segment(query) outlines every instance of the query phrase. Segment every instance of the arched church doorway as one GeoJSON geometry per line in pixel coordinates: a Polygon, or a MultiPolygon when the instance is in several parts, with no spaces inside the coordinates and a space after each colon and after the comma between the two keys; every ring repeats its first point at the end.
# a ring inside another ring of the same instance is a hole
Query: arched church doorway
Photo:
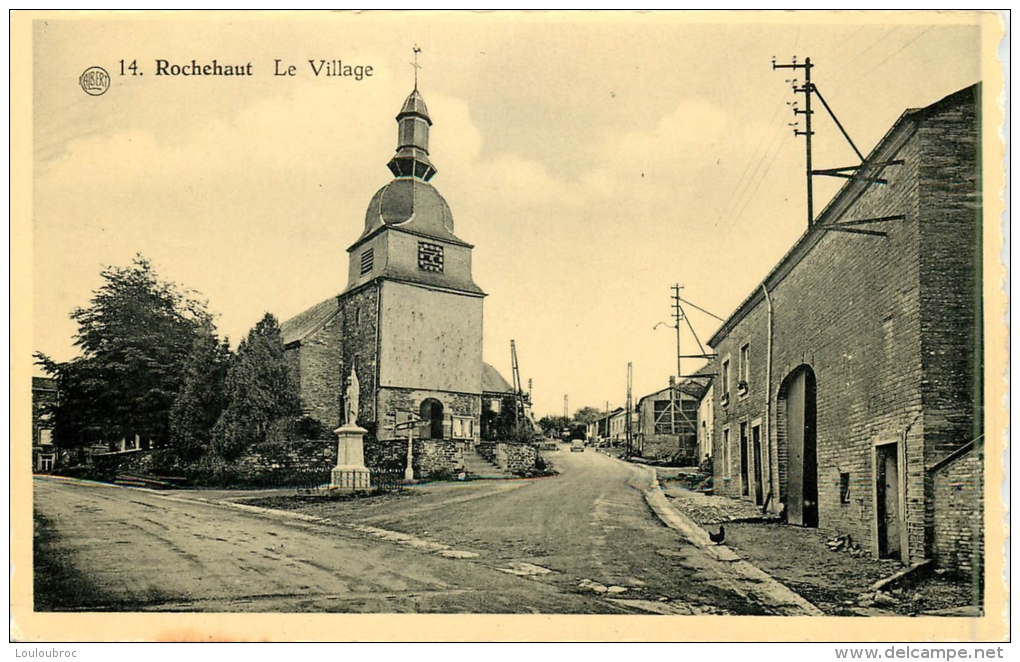
{"type": "Polygon", "coordinates": [[[816,383],[814,373],[810,366],[802,365],[791,372],[784,380],[779,390],[777,406],[777,421],[780,425],[779,436],[786,450],[785,491],[787,521],[792,524],[808,527],[817,527],[819,522],[818,501],[816,418],[816,383]]]}
{"type": "Polygon", "coordinates": [[[428,439],[443,439],[443,404],[435,398],[427,398],[420,404],[420,418],[424,421],[423,426],[428,439]]]}

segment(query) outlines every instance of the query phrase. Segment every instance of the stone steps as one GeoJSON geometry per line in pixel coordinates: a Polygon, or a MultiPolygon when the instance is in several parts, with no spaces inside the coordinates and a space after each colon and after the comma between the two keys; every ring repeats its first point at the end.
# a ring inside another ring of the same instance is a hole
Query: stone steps
{"type": "Polygon", "coordinates": [[[494,464],[488,461],[474,448],[467,448],[464,452],[464,467],[467,479],[481,479],[510,478],[514,477],[513,475],[502,471],[494,464]]]}

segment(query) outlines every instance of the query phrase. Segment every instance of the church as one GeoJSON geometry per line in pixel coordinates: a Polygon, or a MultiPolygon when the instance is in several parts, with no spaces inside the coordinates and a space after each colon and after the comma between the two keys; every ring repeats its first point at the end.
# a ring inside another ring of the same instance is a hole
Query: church
{"type": "Polygon", "coordinates": [[[415,468],[421,474],[458,470],[463,464],[463,451],[479,439],[485,366],[482,351],[484,291],[472,280],[472,245],[457,237],[450,207],[431,182],[437,171],[429,155],[429,133],[432,121],[417,84],[396,116],[398,135],[396,152],[387,165],[395,178],[376,192],[369,202],[361,234],[347,250],[349,263],[346,289],[281,324],[285,354],[298,383],[303,412],[331,430],[342,422],[343,394],[353,369],[359,390],[357,423],[369,430],[365,450],[368,465],[396,464],[406,454],[407,432],[396,425],[412,419],[421,422],[413,429],[415,468]]]}

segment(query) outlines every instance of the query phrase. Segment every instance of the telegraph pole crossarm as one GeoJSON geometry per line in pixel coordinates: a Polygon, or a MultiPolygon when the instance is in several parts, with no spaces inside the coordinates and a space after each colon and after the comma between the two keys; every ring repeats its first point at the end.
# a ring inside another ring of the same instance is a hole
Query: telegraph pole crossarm
{"type": "MultiPolygon", "coordinates": [[[[794,56],[790,64],[778,64],[774,57],[772,61],[773,70],[782,69],[804,69],[805,79],[804,85],[799,87],[794,85],[793,90],[797,93],[803,93],[805,97],[805,109],[794,109],[795,115],[805,115],[805,131],[795,129],[794,134],[798,136],[803,135],[806,140],[806,172],[807,194],[807,215],[809,228],[814,223],[813,200],[813,176],[811,143],[813,134],[812,127],[812,116],[811,101],[812,95],[811,70],[813,66],[809,57],[802,63],[798,63],[794,56]]],[[[795,78],[792,82],[796,83],[795,78]]]]}

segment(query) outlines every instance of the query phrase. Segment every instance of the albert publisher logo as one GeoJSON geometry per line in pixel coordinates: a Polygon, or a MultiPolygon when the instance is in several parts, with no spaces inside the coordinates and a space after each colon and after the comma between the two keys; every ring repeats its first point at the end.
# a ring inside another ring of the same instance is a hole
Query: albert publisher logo
{"type": "Polygon", "coordinates": [[[92,66],[85,70],[79,79],[79,83],[84,92],[92,96],[99,96],[105,93],[109,89],[111,80],[107,71],[101,67],[97,66],[92,66]]]}

